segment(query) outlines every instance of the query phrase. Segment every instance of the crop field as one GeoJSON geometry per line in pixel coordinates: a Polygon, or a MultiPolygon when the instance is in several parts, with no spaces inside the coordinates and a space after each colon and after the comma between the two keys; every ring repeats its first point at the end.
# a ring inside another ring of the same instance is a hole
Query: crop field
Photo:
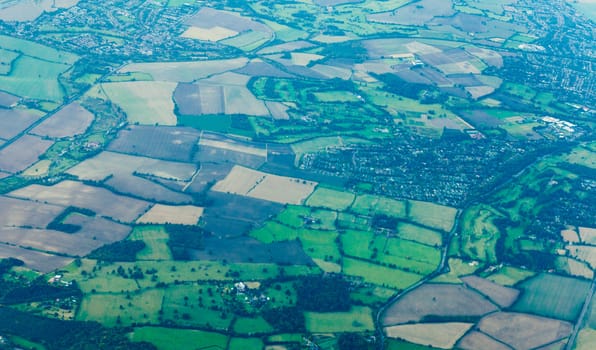
{"type": "Polygon", "coordinates": [[[214,191],[224,192],[238,194],[279,203],[296,204],[302,203],[314,190],[317,183],[286,177],[269,174],[235,165],[224,180],[220,181],[213,186],[214,191]]]}
{"type": "Polygon", "coordinates": [[[28,135],[24,135],[7,147],[0,150],[0,170],[11,173],[20,172],[39,160],[39,158],[54,142],[34,136],[28,135]]]}
{"type": "Polygon", "coordinates": [[[123,174],[124,175],[116,175],[109,178],[104,182],[105,188],[118,193],[153,201],[157,201],[175,205],[192,203],[192,198],[188,195],[172,190],[156,181],[152,181],[143,177],[139,176],[123,174]]]}
{"type": "Polygon", "coordinates": [[[407,214],[407,206],[406,202],[383,197],[366,194],[362,194],[357,196],[350,209],[354,212],[360,214],[371,216],[375,214],[382,214],[393,217],[400,218],[405,218],[407,214]]]}
{"type": "Polygon", "coordinates": [[[65,209],[63,207],[49,204],[19,199],[0,196],[0,217],[2,217],[2,222],[0,225],[0,229],[3,227],[14,226],[19,227],[28,226],[36,228],[44,228],[57,216],[65,209]]]}
{"type": "Polygon", "coordinates": [[[80,237],[90,239],[102,243],[109,243],[122,240],[130,233],[130,227],[98,216],[88,216],[77,213],[72,213],[66,217],[63,221],[64,224],[68,224],[77,225],[82,227],[81,231],[77,232],[73,237],[80,237]]]}
{"type": "Polygon", "coordinates": [[[516,301],[519,294],[520,294],[519,290],[502,286],[491,281],[473,275],[460,278],[465,284],[487,297],[501,308],[506,308],[511,306],[516,301]]]}
{"type": "Polygon", "coordinates": [[[487,349],[496,350],[510,350],[511,348],[504,344],[499,342],[488,336],[483,333],[476,331],[470,332],[457,343],[457,348],[465,350],[487,349]]]}
{"type": "Polygon", "coordinates": [[[6,139],[10,139],[16,136],[30,125],[41,117],[41,115],[38,111],[17,109],[4,109],[0,108],[0,138],[6,139]]]}
{"type": "Polygon", "coordinates": [[[419,226],[409,223],[403,222],[399,222],[397,228],[397,232],[399,237],[403,239],[408,240],[414,241],[431,246],[436,247],[442,246],[443,242],[442,234],[436,231],[432,230],[419,226]]]}
{"type": "Polygon", "coordinates": [[[437,348],[448,349],[453,348],[455,343],[474,325],[470,323],[451,322],[447,323],[426,323],[402,325],[389,327],[385,328],[386,332],[389,337],[402,339],[414,343],[432,346],[437,348]]]}
{"type": "Polygon", "coordinates": [[[13,257],[23,261],[27,267],[39,271],[43,273],[47,273],[53,270],[64,266],[71,262],[74,258],[67,257],[60,255],[54,255],[24,248],[0,243],[0,256],[9,257],[13,257]]]}
{"type": "Polygon", "coordinates": [[[591,280],[594,276],[594,272],[587,263],[568,257],[560,256],[556,258],[555,263],[556,268],[565,273],[571,276],[582,277],[591,280]]]}
{"type": "Polygon", "coordinates": [[[351,310],[347,312],[333,312],[325,313],[305,312],[306,327],[309,332],[316,333],[352,332],[373,331],[374,327],[372,316],[372,311],[369,307],[353,306],[351,310]]]}
{"type": "Polygon", "coordinates": [[[21,175],[24,176],[35,177],[39,177],[46,176],[48,173],[53,162],[47,159],[43,159],[35,163],[28,168],[23,171],[21,175]]]}
{"type": "Polygon", "coordinates": [[[347,192],[334,190],[319,186],[311,195],[307,200],[306,205],[313,207],[321,207],[335,210],[342,211],[348,208],[353,202],[355,197],[354,194],[347,192]]]}
{"type": "Polygon", "coordinates": [[[272,39],[272,34],[269,32],[248,30],[248,31],[241,33],[237,36],[236,36],[221,40],[220,43],[238,48],[244,51],[252,51],[260,47],[272,39]]]}
{"type": "Polygon", "coordinates": [[[422,279],[422,276],[417,274],[374,264],[370,262],[366,262],[359,260],[348,258],[343,258],[342,271],[344,274],[363,278],[364,281],[378,285],[398,289],[404,289],[422,279]]]}
{"type": "Polygon", "coordinates": [[[120,196],[102,188],[85,185],[81,183],[73,181],[64,181],[52,186],[31,185],[10,193],[11,196],[66,206],[72,206],[90,209],[103,216],[110,217],[123,222],[132,222],[149,208],[149,203],[139,200],[127,197],[120,196]]]}
{"type": "Polygon", "coordinates": [[[210,135],[206,133],[200,138],[199,146],[207,146],[237,152],[249,154],[262,157],[267,157],[267,149],[259,145],[255,144],[227,138],[223,138],[217,135],[210,135]]]}
{"type": "Polygon", "coordinates": [[[570,245],[567,248],[572,256],[576,257],[579,261],[584,261],[589,264],[592,268],[596,268],[596,246],[570,245]]]}
{"type": "Polygon", "coordinates": [[[164,226],[136,226],[128,239],[133,240],[142,240],[146,245],[144,249],[137,253],[137,260],[171,260],[172,258],[167,242],[169,240],[169,236],[163,227],[164,226]]]}
{"type": "Polygon", "coordinates": [[[425,284],[405,295],[388,308],[383,316],[383,325],[392,325],[423,321],[425,317],[430,316],[454,317],[461,316],[467,316],[472,317],[481,316],[497,310],[496,306],[490,302],[483,296],[476,292],[460,285],[448,284],[425,284]]]}
{"type": "Polygon", "coordinates": [[[571,333],[572,327],[570,323],[553,319],[525,314],[518,313],[498,312],[485,317],[479,322],[478,327],[480,331],[510,346],[515,349],[534,349],[566,337],[571,333]]]}
{"type": "Polygon", "coordinates": [[[0,75],[0,84],[4,90],[15,95],[28,98],[53,101],[58,102],[62,100],[64,94],[58,80],[58,76],[70,67],[64,64],[44,61],[30,56],[21,56],[14,61],[10,75],[0,75]]]}
{"type": "Polygon", "coordinates": [[[36,127],[32,131],[32,133],[40,136],[44,136],[52,138],[59,138],[78,135],[84,133],[94,119],[94,115],[79,104],[75,102],[66,106],[36,127]]]}
{"type": "Polygon", "coordinates": [[[199,348],[201,349],[226,350],[228,340],[228,336],[219,333],[195,330],[157,327],[142,327],[134,329],[130,336],[131,340],[138,342],[144,341],[152,343],[160,350],[193,350],[199,348]],[[175,342],[171,341],[175,338],[175,342]]]}
{"type": "Polygon", "coordinates": [[[148,125],[177,125],[177,120],[174,111],[174,104],[171,97],[177,84],[168,82],[154,82],[140,81],[137,82],[105,83],[101,85],[101,91],[105,93],[111,101],[120,106],[126,112],[129,123],[136,123],[148,125]]]}
{"type": "Polygon", "coordinates": [[[296,154],[298,156],[308,153],[323,151],[329,148],[339,147],[348,145],[353,144],[365,143],[369,143],[369,141],[364,139],[351,137],[339,136],[331,136],[329,137],[321,137],[298,142],[291,144],[292,149],[296,154]]]}
{"type": "Polygon", "coordinates": [[[19,246],[52,253],[58,253],[67,254],[75,256],[83,256],[102,245],[101,241],[95,240],[90,237],[80,236],[51,230],[39,229],[31,229],[11,227],[11,228],[6,227],[0,230],[2,237],[2,241],[11,243],[19,246]]]}
{"type": "MultiPolygon", "coordinates": [[[[20,100],[17,96],[1,91],[0,92],[0,106],[7,108],[8,108],[15,104],[20,100]]],[[[1,68],[1,64],[0,62],[0,66],[1,68]]]]}
{"type": "Polygon", "coordinates": [[[203,208],[189,205],[183,206],[173,206],[169,205],[155,204],[152,208],[137,220],[137,223],[144,224],[163,224],[167,223],[189,225],[196,225],[198,222],[203,212],[203,208]]]}
{"type": "Polygon", "coordinates": [[[244,66],[248,63],[248,59],[244,58],[233,58],[235,59],[202,61],[182,62],[139,63],[128,65],[119,70],[120,73],[137,72],[141,72],[149,74],[157,81],[170,82],[191,82],[217,74],[240,68],[244,66]]]}
{"type": "Polygon", "coordinates": [[[199,27],[191,26],[181,35],[182,37],[200,40],[211,41],[215,42],[238,35],[238,32],[224,27],[216,26],[209,28],[203,28],[199,27]]]}
{"type": "Polygon", "coordinates": [[[190,161],[194,155],[196,145],[199,139],[200,132],[192,128],[176,127],[169,128],[150,126],[133,126],[120,132],[117,139],[109,145],[108,150],[112,151],[161,159],[177,161],[190,161]],[[152,140],[152,142],[146,142],[146,140],[152,140]]]}
{"type": "Polygon", "coordinates": [[[68,170],[69,174],[76,176],[80,179],[85,180],[101,181],[111,175],[130,175],[137,174],[150,175],[161,178],[178,181],[189,181],[197,169],[195,164],[161,160],[106,151],[88,159],[68,170]]]}
{"type": "Polygon", "coordinates": [[[559,319],[571,321],[575,320],[580,311],[586,296],[590,288],[589,281],[574,278],[548,274],[541,274],[518,285],[519,288],[523,291],[518,301],[514,306],[514,310],[522,312],[528,312],[559,319]]]}
{"type": "Polygon", "coordinates": [[[60,51],[53,48],[29,41],[2,35],[0,35],[0,47],[21,53],[28,56],[51,62],[60,63],[73,64],[78,60],[78,56],[64,51],[60,51]]]}

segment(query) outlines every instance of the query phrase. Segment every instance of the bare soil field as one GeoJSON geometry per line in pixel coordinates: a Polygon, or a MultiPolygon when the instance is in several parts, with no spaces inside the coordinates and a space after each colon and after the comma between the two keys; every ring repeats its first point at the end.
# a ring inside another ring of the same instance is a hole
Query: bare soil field
{"type": "Polygon", "coordinates": [[[505,343],[518,350],[533,349],[550,343],[566,337],[570,335],[572,328],[571,323],[548,318],[519,313],[499,312],[484,317],[478,324],[479,330],[505,343]]]}
{"type": "Polygon", "coordinates": [[[0,257],[6,258],[7,257],[13,257],[25,262],[26,266],[35,270],[46,273],[66,265],[71,262],[74,258],[53,255],[10,245],[0,244],[0,257]]]}
{"type": "Polygon", "coordinates": [[[474,325],[471,323],[449,322],[451,323],[427,323],[402,325],[385,328],[386,332],[389,337],[402,339],[417,344],[426,345],[438,348],[447,349],[452,349],[457,341],[474,325]]]}
{"type": "Polygon", "coordinates": [[[519,294],[519,290],[512,288],[505,287],[491,281],[473,275],[460,278],[465,284],[486,296],[495,303],[502,308],[505,308],[510,306],[516,301],[519,294]]]}
{"type": "Polygon", "coordinates": [[[209,197],[212,202],[210,206],[205,209],[205,215],[227,219],[233,219],[242,220],[253,224],[258,224],[277,214],[283,210],[283,205],[276,203],[264,200],[230,194],[219,192],[210,192],[209,197]]]}
{"type": "Polygon", "coordinates": [[[161,159],[185,162],[191,160],[196,150],[196,145],[199,139],[200,132],[195,129],[180,127],[132,126],[120,132],[117,139],[112,142],[108,148],[112,151],[161,159]],[[147,140],[152,140],[152,142],[147,142],[147,140]]]}
{"type": "Polygon", "coordinates": [[[0,196],[0,216],[1,220],[0,227],[6,227],[10,226],[23,227],[25,226],[37,228],[44,228],[57,216],[65,209],[62,206],[40,203],[27,200],[5,197],[6,196],[0,196]]]}
{"type": "Polygon", "coordinates": [[[250,30],[260,32],[273,33],[270,28],[263,24],[255,21],[250,18],[244,17],[239,14],[233,12],[213,9],[204,6],[199,12],[185,21],[187,24],[198,27],[205,28],[221,27],[238,32],[238,33],[250,30]]]}
{"type": "Polygon", "coordinates": [[[287,78],[291,78],[294,76],[283,71],[269,63],[263,61],[259,59],[255,59],[250,61],[247,65],[241,68],[233,71],[233,72],[250,76],[263,76],[270,77],[287,78]]]}
{"type": "Polygon", "coordinates": [[[140,176],[128,175],[116,175],[110,178],[106,181],[104,183],[107,188],[119,194],[129,195],[137,198],[141,198],[150,201],[156,201],[171,204],[186,204],[192,202],[192,198],[188,195],[170,189],[156,182],[151,181],[140,176]]]}
{"type": "MultiPolygon", "coordinates": [[[[220,147],[214,147],[206,145],[202,145],[196,154],[195,161],[203,163],[207,163],[226,162],[226,163],[235,164],[252,168],[258,168],[265,163],[266,160],[265,155],[256,155],[253,153],[241,152],[235,151],[220,147]]],[[[265,153],[264,149],[262,153],[265,153]]]]}
{"type": "Polygon", "coordinates": [[[38,137],[29,135],[24,135],[12,144],[0,151],[0,169],[10,173],[20,172],[39,160],[39,157],[54,143],[51,141],[42,139],[38,137]]]}
{"type": "Polygon", "coordinates": [[[90,209],[103,216],[110,217],[122,222],[134,222],[149,206],[150,203],[128,197],[117,195],[107,190],[102,188],[85,185],[79,182],[67,180],[52,186],[31,185],[12,192],[8,195],[16,197],[29,199],[40,202],[44,202],[66,206],[72,206],[90,209]]]}
{"type": "Polygon", "coordinates": [[[10,228],[6,227],[0,230],[1,242],[8,243],[27,248],[32,248],[39,251],[66,254],[72,256],[83,256],[102,245],[103,242],[84,237],[52,230],[38,229],[10,228]]]}
{"type": "Polygon", "coordinates": [[[209,237],[204,239],[204,249],[195,251],[191,255],[192,259],[203,260],[226,260],[233,263],[251,262],[252,263],[274,263],[286,265],[314,265],[313,261],[304,251],[297,241],[281,242],[277,242],[265,244],[252,238],[246,237],[223,238],[215,237],[209,237]]]}
{"type": "Polygon", "coordinates": [[[41,115],[32,111],[16,109],[6,109],[0,108],[0,138],[6,139],[10,139],[18,135],[22,131],[41,117],[41,115]]]}
{"type": "Polygon", "coordinates": [[[7,108],[18,102],[20,98],[14,95],[1,91],[0,92],[0,106],[7,108]]]}
{"type": "Polygon", "coordinates": [[[79,225],[83,228],[75,234],[78,237],[82,237],[92,239],[104,243],[110,243],[124,239],[130,233],[131,229],[130,227],[98,216],[92,217],[74,213],[68,216],[63,222],[65,224],[79,225]]]}
{"type": "Polygon", "coordinates": [[[201,146],[207,146],[243,153],[245,153],[262,157],[267,157],[267,152],[264,145],[257,145],[253,143],[245,142],[239,140],[235,140],[230,138],[225,138],[218,135],[205,133],[198,144],[201,146]]]}
{"type": "Polygon", "coordinates": [[[465,316],[481,316],[497,310],[496,306],[490,302],[483,296],[476,292],[461,285],[447,284],[425,284],[405,295],[387,309],[383,317],[383,325],[393,325],[411,322],[421,322],[425,317],[432,316],[450,317],[465,316]]]}
{"type": "Polygon", "coordinates": [[[274,175],[239,166],[235,166],[224,180],[218,182],[213,188],[214,191],[238,194],[284,204],[301,204],[314,190],[317,183],[298,179],[274,175]]]}
{"type": "Polygon", "coordinates": [[[167,179],[181,181],[190,181],[197,168],[195,164],[162,160],[158,159],[136,156],[113,152],[105,151],[92,158],[86,160],[67,171],[67,173],[76,176],[80,179],[85,180],[89,180],[100,181],[112,175],[131,175],[135,174],[146,175],[150,175],[167,179]]]}
{"type": "Polygon", "coordinates": [[[472,331],[460,340],[457,344],[457,349],[468,350],[476,350],[480,349],[485,350],[512,350],[514,349],[488,336],[483,333],[476,331],[472,331]]]}
{"type": "Polygon", "coordinates": [[[41,136],[45,136],[53,138],[60,138],[72,136],[84,133],[94,119],[94,115],[79,104],[75,102],[68,105],[44,121],[32,130],[32,133],[41,136]]]}
{"type": "Polygon", "coordinates": [[[227,163],[208,163],[202,162],[198,174],[194,177],[190,185],[186,188],[185,192],[194,193],[198,193],[204,191],[211,184],[224,179],[231,170],[234,165],[227,163]]]}
{"type": "Polygon", "coordinates": [[[137,223],[142,224],[161,224],[170,223],[174,224],[195,225],[197,224],[203,212],[203,208],[189,205],[181,206],[176,206],[157,204],[137,220],[137,223]]]}

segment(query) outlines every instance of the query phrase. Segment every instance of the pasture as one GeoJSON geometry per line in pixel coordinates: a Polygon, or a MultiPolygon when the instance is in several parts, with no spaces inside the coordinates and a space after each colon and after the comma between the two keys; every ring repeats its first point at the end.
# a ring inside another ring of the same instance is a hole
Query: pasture
{"type": "Polygon", "coordinates": [[[128,298],[123,294],[102,294],[98,293],[86,295],[81,302],[79,311],[77,315],[77,319],[83,321],[97,321],[107,326],[128,325],[139,323],[145,323],[154,324],[158,323],[161,306],[164,292],[161,288],[141,291],[131,292],[132,298],[128,298]]]}
{"type": "Polygon", "coordinates": [[[349,210],[359,214],[370,216],[377,214],[381,214],[397,218],[405,218],[407,215],[407,206],[406,202],[378,196],[366,194],[362,194],[357,196],[349,210]]]}
{"type": "Polygon", "coordinates": [[[193,350],[198,347],[203,348],[213,348],[213,350],[225,350],[228,342],[228,336],[219,333],[196,330],[192,330],[160,327],[140,327],[135,329],[129,336],[132,341],[138,342],[145,341],[154,344],[160,350],[193,350]],[[175,342],[171,341],[175,338],[175,342]]]}
{"type": "Polygon", "coordinates": [[[280,176],[269,174],[239,166],[234,166],[225,179],[218,182],[212,188],[214,191],[237,194],[279,203],[294,204],[301,204],[314,190],[317,183],[293,178],[280,176]]]}
{"type": "Polygon", "coordinates": [[[262,340],[258,338],[240,338],[236,337],[231,339],[228,346],[228,350],[237,350],[254,349],[258,350],[259,349],[263,349],[264,345],[262,340]]]}
{"type": "Polygon", "coordinates": [[[495,272],[489,275],[487,279],[504,286],[513,286],[520,282],[525,280],[535,275],[535,272],[524,269],[508,266],[503,266],[495,272]]]}
{"type": "Polygon", "coordinates": [[[482,319],[477,326],[480,331],[510,346],[515,349],[532,349],[540,347],[566,337],[571,333],[572,327],[570,323],[553,319],[521,313],[498,312],[487,316],[482,319]]]}
{"type": "Polygon", "coordinates": [[[318,186],[315,191],[311,194],[305,204],[312,207],[319,207],[326,208],[334,210],[342,211],[348,208],[354,201],[355,195],[351,193],[318,186]]]}
{"type": "Polygon", "coordinates": [[[571,321],[575,320],[583,305],[586,296],[590,288],[590,283],[586,280],[542,273],[519,284],[517,287],[521,289],[522,293],[517,303],[513,306],[513,310],[521,312],[527,312],[553,318],[571,321]]]}
{"type": "Polygon", "coordinates": [[[147,125],[177,125],[177,119],[174,113],[174,104],[171,97],[176,87],[176,83],[166,82],[142,81],[136,81],[134,82],[106,83],[101,84],[101,91],[104,92],[109,99],[122,108],[127,115],[127,120],[132,124],[136,123],[147,125]]]}
{"type": "Polygon", "coordinates": [[[94,118],[94,115],[78,103],[74,102],[61,109],[32,130],[32,133],[41,136],[53,138],[60,138],[78,135],[84,133],[90,125],[94,118]]]}
{"type": "Polygon", "coordinates": [[[166,223],[188,225],[196,225],[202,215],[204,209],[200,207],[189,205],[176,206],[170,205],[156,204],[137,220],[137,224],[164,224],[166,223]]]}
{"type": "Polygon", "coordinates": [[[72,206],[90,209],[100,215],[112,218],[122,222],[132,222],[149,208],[149,203],[128,197],[117,195],[105,189],[97,187],[85,185],[79,182],[66,180],[52,186],[32,185],[17,190],[10,193],[10,196],[65,206],[72,206]]]}
{"type": "Polygon", "coordinates": [[[454,224],[457,211],[455,208],[432,203],[410,200],[409,205],[408,218],[417,223],[447,232],[451,230],[454,224]]]}
{"type": "Polygon", "coordinates": [[[342,272],[347,275],[358,277],[361,277],[365,282],[397,289],[404,289],[417,282],[423,277],[417,274],[374,264],[370,262],[366,262],[350,258],[344,258],[342,265],[342,272]]]}
{"type": "Polygon", "coordinates": [[[11,173],[16,173],[24,170],[39,160],[39,157],[49,149],[53,143],[52,141],[43,139],[36,136],[24,135],[8,146],[0,150],[0,170],[11,173]]]}
{"type": "Polygon", "coordinates": [[[305,312],[306,329],[312,333],[325,333],[348,332],[357,332],[370,331],[374,330],[374,327],[371,308],[359,306],[353,306],[350,311],[344,312],[331,312],[325,313],[305,312]]]}
{"type": "Polygon", "coordinates": [[[453,348],[456,342],[474,325],[470,323],[452,322],[446,323],[427,323],[400,325],[384,328],[389,337],[403,339],[410,342],[445,349],[449,349],[453,348]]]}
{"type": "Polygon", "coordinates": [[[130,235],[129,240],[142,240],[146,245],[144,249],[137,253],[137,260],[171,260],[172,258],[170,250],[167,244],[169,237],[163,226],[136,226],[130,235]]]}
{"type": "Polygon", "coordinates": [[[468,317],[478,317],[496,311],[497,307],[483,296],[476,292],[461,285],[447,284],[437,284],[429,283],[421,286],[406,294],[395,303],[388,307],[383,316],[383,324],[388,326],[413,322],[422,322],[426,317],[433,316],[437,316],[447,318],[468,317]]]}
{"type": "Polygon", "coordinates": [[[30,41],[2,35],[0,35],[0,47],[13,51],[19,52],[25,55],[46,61],[57,63],[64,63],[69,65],[75,63],[79,57],[74,54],[59,50],[30,41]]]}

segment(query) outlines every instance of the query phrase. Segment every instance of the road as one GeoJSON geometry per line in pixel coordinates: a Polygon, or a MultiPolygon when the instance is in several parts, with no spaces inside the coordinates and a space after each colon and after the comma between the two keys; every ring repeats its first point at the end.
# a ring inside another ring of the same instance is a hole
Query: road
{"type": "Polygon", "coordinates": [[[436,270],[416,283],[410,286],[394,296],[380,308],[376,315],[375,322],[375,326],[377,333],[377,348],[380,350],[384,350],[385,334],[383,330],[382,317],[387,308],[399,300],[400,298],[441,274],[442,274],[448,271],[447,258],[449,247],[454,236],[458,229],[460,217],[462,213],[462,209],[458,209],[455,217],[454,224],[445,243],[440,263],[436,270]]]}
{"type": "Polygon", "coordinates": [[[574,326],[573,330],[565,347],[565,350],[570,350],[574,349],[578,334],[581,329],[583,325],[590,305],[593,297],[596,291],[596,276],[592,282],[590,291],[586,297],[583,307],[574,326]]]}

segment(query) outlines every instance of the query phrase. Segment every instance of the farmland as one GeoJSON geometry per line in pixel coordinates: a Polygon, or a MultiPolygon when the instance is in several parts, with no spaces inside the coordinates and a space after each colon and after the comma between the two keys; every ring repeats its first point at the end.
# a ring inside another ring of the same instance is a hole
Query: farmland
{"type": "Polygon", "coordinates": [[[69,349],[76,345],[60,343],[77,336],[80,348],[101,337],[99,348],[260,350],[326,349],[540,349],[569,347],[590,348],[594,338],[594,300],[592,293],[596,251],[594,153],[593,24],[565,1],[527,0],[401,0],[225,1],[22,1],[0,3],[0,313],[26,312],[0,321],[0,337],[24,348],[69,349]]]}

